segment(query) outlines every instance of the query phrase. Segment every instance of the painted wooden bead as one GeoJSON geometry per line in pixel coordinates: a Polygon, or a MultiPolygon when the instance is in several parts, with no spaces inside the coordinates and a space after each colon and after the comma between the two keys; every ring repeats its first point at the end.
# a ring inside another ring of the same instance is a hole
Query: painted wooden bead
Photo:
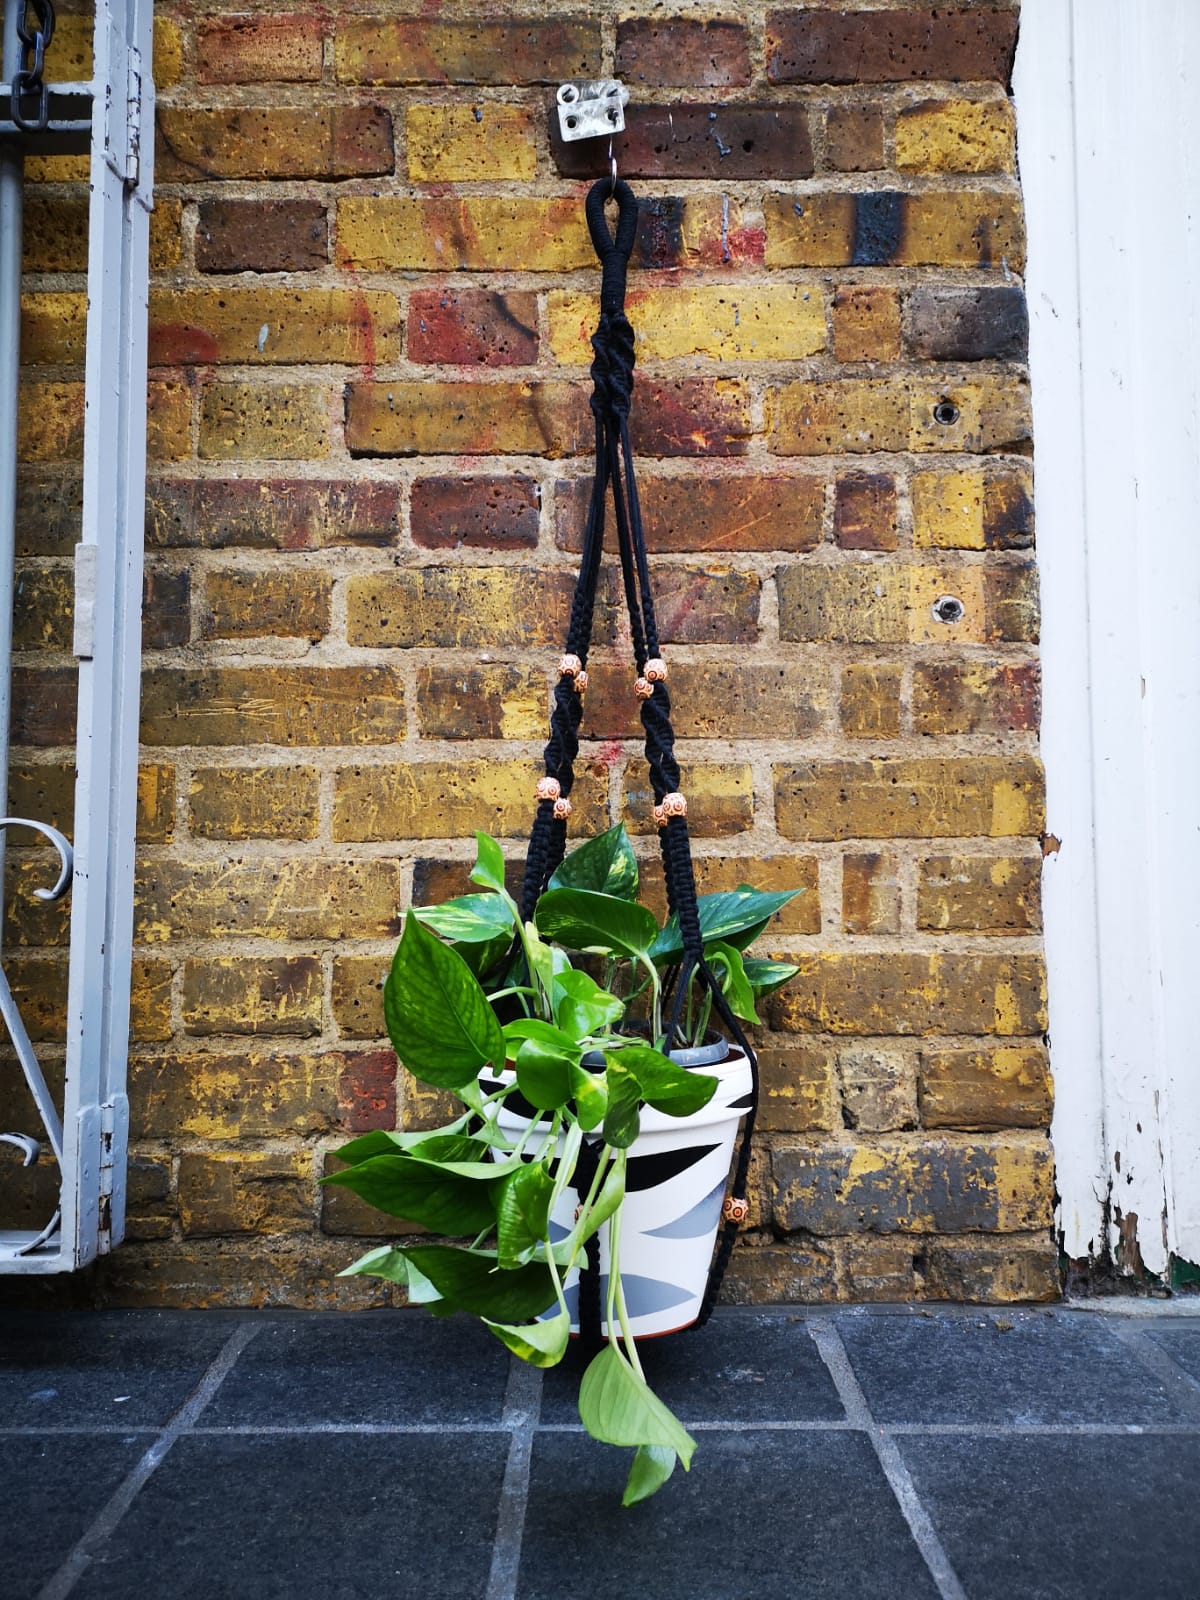
{"type": "Polygon", "coordinates": [[[665,818],[676,816],[687,816],[687,802],[683,794],[679,792],[673,792],[664,796],[661,808],[665,818]]]}
{"type": "Polygon", "coordinates": [[[581,669],[574,674],[574,686],[577,693],[582,696],[586,690],[588,682],[588,675],[586,670],[581,669]]]}
{"type": "Polygon", "coordinates": [[[570,816],[572,808],[569,800],[565,798],[558,798],[554,803],[553,814],[556,819],[565,821],[570,816]]]}
{"type": "Polygon", "coordinates": [[[634,687],[635,694],[639,699],[644,700],[649,699],[653,693],[653,686],[645,677],[638,677],[635,682],[634,687]]]}
{"type": "Polygon", "coordinates": [[[577,677],[582,669],[581,659],[577,655],[570,653],[562,654],[559,665],[559,674],[577,677]]]}
{"type": "Polygon", "coordinates": [[[668,675],[667,665],[663,659],[657,657],[648,659],[644,669],[644,676],[650,682],[666,682],[668,675]]]}
{"type": "Polygon", "coordinates": [[[724,1202],[722,1215],[725,1221],[740,1225],[747,1221],[749,1214],[749,1207],[748,1202],[745,1198],[730,1196],[724,1202]]]}
{"type": "Polygon", "coordinates": [[[557,801],[562,791],[558,780],[547,776],[539,780],[535,789],[535,796],[538,801],[549,800],[557,801]]]}

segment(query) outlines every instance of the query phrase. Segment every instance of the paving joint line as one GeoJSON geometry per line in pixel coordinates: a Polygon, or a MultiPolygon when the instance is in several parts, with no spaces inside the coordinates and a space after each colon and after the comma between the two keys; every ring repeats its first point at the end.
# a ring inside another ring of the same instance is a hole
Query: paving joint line
{"type": "Polygon", "coordinates": [[[1115,1322],[1111,1325],[1116,1336],[1146,1369],[1152,1372],[1179,1396],[1188,1411],[1200,1417],[1200,1381],[1150,1336],[1148,1330],[1128,1322],[1121,1324],[1115,1322]]]}
{"type": "Polygon", "coordinates": [[[99,1550],[111,1536],[135,1499],[180,1436],[189,1430],[211,1402],[246,1347],[260,1330],[261,1324],[248,1321],[238,1325],[208,1367],[193,1393],[171,1418],[75,1544],[55,1573],[39,1591],[37,1600],[65,1600],[85,1573],[99,1550]]]}
{"type": "Polygon", "coordinates": [[[511,1439],[499,1501],[496,1531],[484,1600],[516,1600],[519,1570],[528,1497],[533,1439],[539,1423],[542,1396],[543,1372],[512,1356],[504,1403],[503,1422],[511,1431],[511,1439]]]}
{"type": "Polygon", "coordinates": [[[895,1438],[875,1422],[835,1324],[831,1320],[807,1323],[808,1330],[834,1383],[850,1421],[860,1427],[870,1440],[890,1487],[942,1600],[967,1600],[966,1592],[943,1546],[930,1517],[920,1498],[895,1438]]]}

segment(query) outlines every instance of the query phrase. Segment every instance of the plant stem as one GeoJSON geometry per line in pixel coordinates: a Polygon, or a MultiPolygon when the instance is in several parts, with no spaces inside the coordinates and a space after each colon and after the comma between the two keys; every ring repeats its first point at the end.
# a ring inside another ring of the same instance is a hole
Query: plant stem
{"type": "MultiPolygon", "coordinates": [[[[620,1271],[620,1240],[622,1211],[619,1207],[609,1223],[609,1277],[606,1314],[609,1332],[609,1341],[614,1350],[619,1352],[615,1330],[618,1319],[628,1361],[640,1379],[646,1381],[629,1323],[620,1271]]],[[[623,1150],[616,1156],[623,1173],[627,1162],[627,1153],[623,1150]]]]}

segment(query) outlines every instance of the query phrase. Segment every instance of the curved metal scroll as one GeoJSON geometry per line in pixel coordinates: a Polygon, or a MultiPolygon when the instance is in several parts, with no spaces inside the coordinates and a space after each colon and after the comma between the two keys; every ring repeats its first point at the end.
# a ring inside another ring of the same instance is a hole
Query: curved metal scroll
{"type": "MultiPolygon", "coordinates": [[[[62,1124],[5,976],[0,967],[0,1016],[11,1038],[28,1086],[36,1104],[61,1172],[63,1159],[63,1139],[62,1124]]],[[[35,896],[46,903],[62,899],[70,887],[73,871],[73,852],[70,843],[60,831],[50,825],[28,819],[0,817],[0,831],[19,826],[31,829],[48,839],[58,852],[60,868],[57,880],[52,887],[34,889],[35,896]]],[[[0,1133],[0,1142],[11,1144],[23,1151],[25,1168],[35,1164],[40,1154],[40,1142],[29,1135],[0,1133]]],[[[52,1219],[40,1233],[25,1240],[8,1253],[20,1255],[30,1253],[52,1236],[60,1221],[61,1211],[57,1209],[52,1219]]]]}

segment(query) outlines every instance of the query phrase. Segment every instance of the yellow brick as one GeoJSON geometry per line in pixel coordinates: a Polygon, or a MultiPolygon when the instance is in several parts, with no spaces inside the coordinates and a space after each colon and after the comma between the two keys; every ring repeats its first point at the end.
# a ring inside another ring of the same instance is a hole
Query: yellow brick
{"type": "MultiPolygon", "coordinates": [[[[780,287],[635,289],[627,298],[626,309],[636,334],[638,360],[659,360],[699,355],[719,360],[783,360],[807,357],[824,350],[826,343],[825,316],[821,293],[811,286],[780,287]]],[[[571,364],[589,364],[594,355],[589,342],[596,321],[595,294],[564,291],[548,295],[548,313],[551,345],[556,361],[571,364]]]]}
{"type": "Polygon", "coordinates": [[[279,838],[310,839],[316,836],[318,825],[319,772],[310,767],[198,767],[192,774],[189,789],[190,832],[199,837],[220,839],[279,838]]]}
{"type": "Polygon", "coordinates": [[[930,100],[902,108],[897,117],[895,138],[896,166],[903,171],[986,173],[1014,171],[1015,162],[1015,121],[1012,106],[1007,100],[968,101],[964,100],[930,100]]]}
{"type": "Polygon", "coordinates": [[[985,571],[979,567],[939,567],[906,564],[899,566],[857,562],[851,565],[824,566],[794,565],[781,571],[779,578],[781,636],[786,639],[868,643],[980,643],[994,634],[985,596],[985,571]],[[933,605],[946,595],[958,598],[965,609],[958,622],[943,622],[933,615],[933,605]]]}
{"type": "Polygon", "coordinates": [[[139,767],[137,783],[137,837],[140,843],[169,843],[173,839],[175,823],[175,768],[171,765],[159,763],[139,767]]]}
{"type": "Polygon", "coordinates": [[[392,860],[349,861],[324,858],[257,858],[249,860],[147,861],[139,863],[135,879],[135,941],[152,945],[180,938],[224,936],[299,940],[391,937],[401,932],[399,864],[392,860]]]}
{"type": "Polygon", "coordinates": [[[769,267],[865,265],[919,266],[923,265],[1008,267],[1017,272],[1023,270],[1025,239],[1020,197],[1011,192],[989,193],[963,189],[906,194],[900,197],[894,229],[883,229],[884,236],[876,242],[870,227],[860,236],[858,205],[854,194],[836,193],[768,197],[764,202],[767,238],[764,263],[769,267]]]}
{"type": "Polygon", "coordinates": [[[347,584],[347,643],[368,648],[439,647],[453,649],[526,648],[559,644],[565,632],[574,578],[562,571],[531,573],[510,568],[453,566],[441,568],[411,568],[351,577],[347,584]]]}
{"type": "Polygon", "coordinates": [[[229,639],[273,636],[304,638],[316,643],[329,631],[332,579],[328,573],[292,567],[265,572],[237,569],[213,570],[207,575],[205,595],[207,606],[203,627],[203,637],[229,639]]]}
{"type": "MultiPolygon", "coordinates": [[[[157,197],[150,219],[149,263],[151,272],[165,271],[180,264],[182,249],[182,201],[174,199],[164,199],[157,197]]],[[[83,266],[80,270],[86,270],[86,259],[83,266]]]]}
{"type": "Polygon", "coordinates": [[[224,957],[188,960],[184,967],[182,1010],[185,1032],[194,1035],[244,1035],[311,1036],[321,1032],[323,981],[319,960],[312,955],[269,958],[224,957]]]}
{"type": "MultiPolygon", "coordinates": [[[[683,763],[681,789],[688,801],[688,827],[694,837],[724,837],[744,831],[753,824],[754,790],[751,768],[743,763],[715,764],[697,764],[683,763]]],[[[626,774],[621,817],[630,833],[648,834],[657,832],[651,812],[655,802],[648,771],[642,762],[636,762],[626,774]]]]}
{"type": "Polygon", "coordinates": [[[21,356],[23,365],[34,366],[52,364],[83,365],[86,349],[87,294],[82,292],[25,294],[21,301],[21,356]]]}
{"type": "Polygon", "coordinates": [[[1008,1127],[1044,1127],[1049,1123],[1052,1107],[1052,1085],[1045,1048],[1037,1044],[999,1046],[989,1050],[961,1049],[922,1050],[918,1076],[921,1121],[924,1126],[981,1129],[1008,1127]]]}
{"type": "Polygon", "coordinates": [[[777,827],[784,838],[816,839],[1038,836],[1043,826],[1042,772],[1038,761],[1025,757],[979,756],[938,759],[883,757],[862,761],[813,761],[775,768],[777,827]]]}
{"type": "Polygon", "coordinates": [[[982,469],[948,473],[918,473],[910,480],[915,544],[919,547],[985,549],[983,518],[984,488],[985,481],[982,469]]]}
{"type": "Polygon", "coordinates": [[[363,271],[414,270],[443,271],[486,270],[562,272],[595,267],[596,258],[576,199],[544,199],[492,196],[412,198],[386,196],[340,198],[337,208],[336,262],[363,271]]]}
{"type": "Polygon", "coordinates": [[[536,158],[532,112],[526,108],[489,102],[478,102],[472,105],[409,105],[406,119],[408,176],[414,182],[470,182],[492,180],[528,181],[535,175],[536,158]]]}
{"type": "Polygon", "coordinates": [[[595,432],[584,387],[563,382],[434,383],[433,382],[355,382],[347,386],[345,436],[350,453],[371,455],[528,454],[558,457],[588,446],[595,432]]]}
{"type": "Polygon", "coordinates": [[[147,427],[147,455],[151,461],[175,461],[187,458],[191,452],[191,423],[193,391],[187,383],[151,381],[148,386],[147,427]]]}
{"type": "Polygon", "coordinates": [[[25,177],[28,184],[53,183],[88,183],[90,173],[90,159],[87,154],[62,156],[30,156],[25,163],[25,177]]]}
{"type": "Polygon", "coordinates": [[[326,1135],[340,1126],[339,1082],[346,1058],[342,1053],[294,1054],[266,1040],[261,1046],[247,1039],[244,1051],[235,1044],[217,1052],[185,1047],[186,1053],[157,1051],[130,1059],[131,1132],[136,1139],[224,1140],[326,1135]]]}
{"type": "Polygon", "coordinates": [[[173,87],[181,81],[183,67],[183,43],[181,31],[177,23],[171,19],[163,16],[155,16],[153,20],[153,74],[156,88],[161,90],[173,87]]]}
{"type": "Polygon", "coordinates": [[[332,1009],[338,1031],[343,1038],[368,1039],[382,1037],[385,1031],[382,1004],[382,989],[390,964],[390,956],[335,956],[333,964],[332,1009]]]}
{"type": "Polygon", "coordinates": [[[421,668],[417,677],[417,709],[421,734],[425,737],[456,739],[481,738],[536,739],[547,731],[549,711],[549,694],[545,670],[491,664],[462,666],[434,665],[421,668]]]}
{"type": "Polygon", "coordinates": [[[799,381],[771,391],[767,399],[772,451],[786,456],[887,451],[957,451],[978,453],[1021,449],[1032,434],[1028,387],[1017,378],[980,378],[974,382],[942,386],[924,375],[902,379],[848,379],[820,382],[799,381]],[[940,421],[938,407],[954,408],[941,413],[952,420],[940,421]]]}
{"type": "Polygon", "coordinates": [[[158,745],[230,745],[265,744],[311,746],[330,744],[392,744],[405,735],[405,704],[403,683],[395,668],[380,666],[308,666],[294,661],[275,665],[153,668],[143,672],[140,731],[144,743],[158,745]]]}
{"type": "Polygon", "coordinates": [[[894,934],[900,930],[900,888],[898,858],[891,853],[849,853],[842,859],[842,907],[843,931],[852,934],[894,934]]]}
{"type": "Polygon", "coordinates": [[[832,306],[833,339],[835,356],[840,362],[874,361],[893,361],[899,358],[901,346],[900,296],[896,290],[880,286],[839,290],[834,296],[832,306]]]}
{"type": "Polygon", "coordinates": [[[199,453],[201,458],[227,460],[292,460],[325,457],[329,452],[328,396],[323,389],[297,384],[264,384],[214,383],[204,390],[201,408],[199,453]]]}
{"type": "Polygon", "coordinates": [[[155,289],[150,296],[150,365],[234,363],[238,364],[327,363],[358,364],[395,361],[400,354],[402,325],[396,296],[386,292],[331,289],[305,290],[224,287],[220,289],[155,289]]]}
{"type": "Polygon", "coordinates": [[[83,440],[83,382],[22,382],[18,410],[18,460],[27,463],[80,460],[82,456],[83,440]]]}
{"type": "Polygon", "coordinates": [[[68,567],[30,567],[21,571],[14,591],[13,646],[17,651],[40,650],[71,651],[73,636],[72,618],[74,595],[74,571],[68,567]]]}
{"type": "MultiPolygon", "coordinates": [[[[332,837],[339,842],[374,842],[399,839],[459,838],[477,828],[501,837],[520,837],[529,831],[535,810],[534,787],[545,769],[535,761],[475,760],[343,767],[336,775],[332,837]]],[[[582,836],[605,827],[608,785],[585,770],[579,773],[572,795],[571,831],[582,836]]]]}
{"type": "Polygon", "coordinates": [[[847,665],[842,672],[840,710],[842,729],[850,738],[895,739],[900,733],[900,699],[902,668],[899,663],[855,662],[847,665]]]}
{"type": "Polygon", "coordinates": [[[56,17],[52,40],[45,56],[45,77],[48,82],[83,82],[91,78],[93,67],[93,23],[91,15],[60,15],[56,17]]]}
{"type": "Polygon", "coordinates": [[[161,1042],[170,1038],[172,1033],[171,1003],[172,969],[169,962],[136,957],[132,962],[130,1016],[130,1036],[136,1043],[161,1042]]]}
{"type": "Polygon", "coordinates": [[[186,1153],[181,1156],[178,1187],[180,1216],[184,1234],[190,1238],[243,1232],[257,1236],[308,1231],[312,1225],[312,1156],[308,1151],[280,1152],[242,1150],[207,1153],[186,1153]]]}

